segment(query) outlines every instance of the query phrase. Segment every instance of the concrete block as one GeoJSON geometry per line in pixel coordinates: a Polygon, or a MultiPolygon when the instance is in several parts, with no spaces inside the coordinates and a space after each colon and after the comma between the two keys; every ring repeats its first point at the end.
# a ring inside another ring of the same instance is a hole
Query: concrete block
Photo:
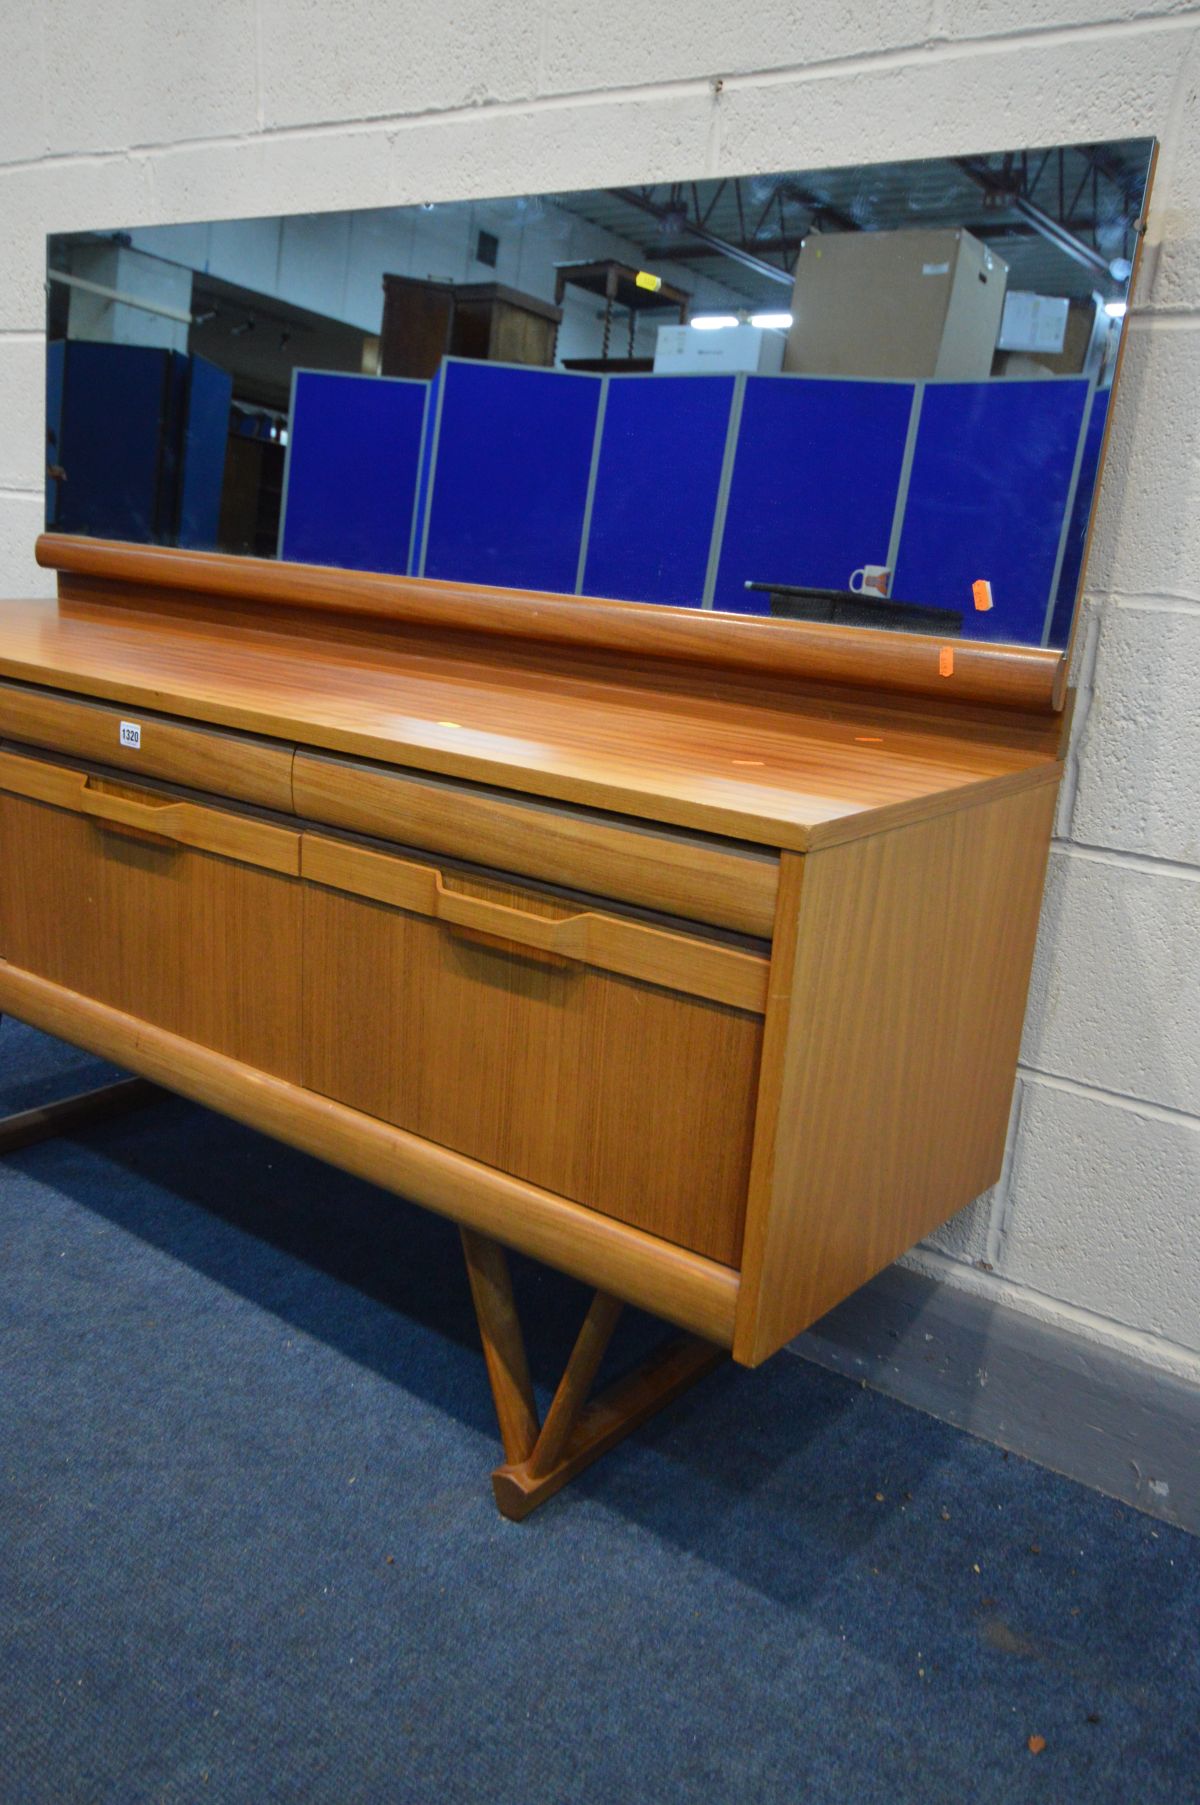
{"type": "Polygon", "coordinates": [[[1086,581],[1090,593],[1116,591],[1128,595],[1176,595],[1200,599],[1200,347],[1200,326],[1171,324],[1135,315],[1130,324],[1119,388],[1116,395],[1086,581]]]}
{"type": "Polygon", "coordinates": [[[603,30],[596,30],[596,12],[589,0],[570,0],[547,10],[541,90],[554,93],[640,85],[706,76],[715,77],[810,64],[927,42],[931,33],[934,0],[918,0],[899,8],[882,0],[833,0],[815,12],[790,0],[767,0],[753,8],[735,9],[709,3],[699,7],[684,0],[670,0],[650,13],[636,0],[611,0],[603,14],[603,30]]]}
{"type": "Polygon", "coordinates": [[[48,233],[118,227],[142,220],[152,204],[147,159],[128,156],[119,158],[73,159],[5,171],[0,168],[0,219],[3,223],[3,253],[0,257],[0,331],[25,330],[45,331],[46,238],[48,233]]]}
{"type": "Polygon", "coordinates": [[[1196,1200],[1200,1192],[1200,1120],[1160,1116],[1033,1080],[1026,1081],[998,1267],[1004,1277],[1117,1322],[1194,1350],[1200,1349],[1200,1239],[1196,1234],[1196,1200]]]}
{"type": "Polygon", "coordinates": [[[206,0],[205,5],[161,7],[152,0],[113,0],[110,5],[91,7],[64,0],[50,0],[41,10],[45,25],[48,78],[46,107],[49,141],[57,155],[78,151],[117,150],[162,143],[184,136],[194,138],[252,131],[257,125],[256,67],[257,63],[255,0],[206,0]]]}
{"type": "Polygon", "coordinates": [[[45,103],[45,49],[42,8],[32,6],[5,9],[3,55],[0,59],[0,165],[43,156],[48,148],[45,103]]]}
{"type": "Polygon", "coordinates": [[[34,545],[43,525],[44,501],[42,494],[24,494],[0,493],[0,598],[43,596],[56,594],[56,573],[38,567],[34,559],[34,545]]]}
{"type": "Polygon", "coordinates": [[[260,217],[396,204],[406,197],[396,195],[395,167],[389,133],[380,125],[342,134],[278,135],[197,145],[186,143],[166,147],[153,157],[153,210],[144,223],[171,224],[186,221],[242,221],[260,217]]]}
{"type": "Polygon", "coordinates": [[[1060,786],[1056,807],[1054,834],[1056,838],[1069,839],[1079,753],[1085,737],[1092,697],[1092,683],[1102,604],[1085,594],[1078,598],[1068,682],[1075,691],[1074,705],[1064,780],[1060,786]]]}
{"type": "MultiPolygon", "coordinates": [[[[1075,799],[1069,837],[1084,844],[1122,850],[1200,866],[1200,795],[1196,786],[1200,764],[1200,607],[1109,602],[1103,608],[1093,691],[1079,740],[1075,799]]],[[[1177,480],[1184,486],[1190,480],[1181,462],[1177,480]]]]}
{"type": "Polygon", "coordinates": [[[1149,214],[1149,225],[1143,257],[1143,277],[1139,280],[1136,303],[1140,308],[1195,308],[1200,302],[1200,119],[1196,104],[1200,81],[1200,32],[1193,39],[1181,66],[1175,116],[1164,129],[1149,214]]]}
{"type": "Polygon", "coordinates": [[[0,393],[3,397],[3,426],[0,432],[0,488],[43,492],[46,457],[46,436],[44,394],[45,376],[44,339],[38,335],[10,339],[0,335],[0,393]]]}
{"type": "Polygon", "coordinates": [[[618,100],[601,100],[495,113],[484,110],[443,120],[419,120],[401,124],[394,132],[391,201],[396,202],[501,196],[681,179],[709,173],[715,102],[707,91],[618,100]]]}
{"type": "Polygon", "coordinates": [[[931,1234],[922,1245],[965,1263],[975,1264],[987,1258],[988,1238],[995,1196],[993,1187],[931,1234]]]}
{"type": "Polygon", "coordinates": [[[1180,1110],[1200,1113],[1200,870],[1194,878],[1056,849],[1052,854],[1021,1057],[1027,1067],[1180,1110]]]}
{"type": "Polygon", "coordinates": [[[966,8],[957,0],[936,0],[935,33],[952,41],[1068,27],[1180,17],[1184,26],[1193,8],[1193,0],[1014,0],[975,0],[966,8]]]}
{"type": "MultiPolygon", "coordinates": [[[[398,8],[388,0],[359,0],[351,12],[319,0],[262,0],[263,82],[264,121],[269,126],[397,116],[525,98],[537,90],[540,8],[514,0],[474,0],[474,4],[398,8]]],[[[537,172],[530,171],[531,186],[538,184],[537,172]]],[[[595,14],[590,29],[597,36],[595,14]]]]}
{"type": "Polygon", "coordinates": [[[1086,141],[1161,131],[1169,117],[1181,50],[1174,33],[1149,32],[988,42],[974,50],[916,56],[912,60],[823,71],[819,66],[795,78],[758,85],[733,81],[720,96],[720,172],[730,174],[760,169],[811,168],[970,153],[997,146],[1086,141]]]}
{"type": "Polygon", "coordinates": [[[0,218],[3,222],[4,245],[0,263],[0,331],[44,331],[46,315],[45,281],[46,275],[45,179],[41,168],[0,173],[0,218]]]}

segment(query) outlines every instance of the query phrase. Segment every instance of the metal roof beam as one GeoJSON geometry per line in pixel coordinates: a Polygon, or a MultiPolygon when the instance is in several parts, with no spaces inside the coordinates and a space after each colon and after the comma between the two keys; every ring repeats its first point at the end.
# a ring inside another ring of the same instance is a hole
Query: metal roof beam
{"type": "Polygon", "coordinates": [[[620,201],[661,221],[671,219],[677,223],[681,232],[746,268],[750,269],[776,283],[792,287],[793,279],[790,273],[754,255],[742,247],[721,238],[690,218],[680,221],[678,210],[657,205],[631,189],[609,189],[608,193],[620,201]]]}
{"type": "Polygon", "coordinates": [[[1051,244],[1092,272],[1111,279],[1108,260],[1036,205],[1023,197],[1012,193],[1009,184],[998,174],[986,166],[965,158],[954,159],[958,167],[986,193],[1004,197],[1009,206],[1051,244]]]}

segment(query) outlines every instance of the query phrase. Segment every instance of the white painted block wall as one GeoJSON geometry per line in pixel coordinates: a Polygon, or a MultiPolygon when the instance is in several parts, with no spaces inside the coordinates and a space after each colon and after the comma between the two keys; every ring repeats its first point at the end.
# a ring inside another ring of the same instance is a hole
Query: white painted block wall
{"type": "Polygon", "coordinates": [[[206,7],[165,7],[141,0],[8,7],[0,75],[0,594],[49,591],[31,556],[41,516],[44,237],[47,231],[291,213],[936,155],[1153,132],[1163,141],[1149,253],[1135,306],[1088,592],[1072,770],[1060,816],[1006,1170],[1000,1186],[914,1257],[939,1276],[1200,1381],[1200,117],[1200,4],[1145,0],[772,0],[734,9],[711,0],[344,0],[208,0],[206,7]]]}

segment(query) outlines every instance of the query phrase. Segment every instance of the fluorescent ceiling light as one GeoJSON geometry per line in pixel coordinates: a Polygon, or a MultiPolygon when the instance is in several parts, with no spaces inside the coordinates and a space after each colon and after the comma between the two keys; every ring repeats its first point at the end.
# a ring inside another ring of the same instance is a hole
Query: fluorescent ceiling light
{"type": "Polygon", "coordinates": [[[1105,303],[1104,310],[1107,316],[1113,319],[1122,319],[1126,315],[1127,303],[1118,299],[1105,303]]]}
{"type": "Polygon", "coordinates": [[[739,323],[737,316],[730,314],[696,315],[689,322],[692,327],[703,330],[712,330],[736,327],[739,323]]]}
{"type": "Polygon", "coordinates": [[[762,312],[751,314],[749,323],[756,328],[789,330],[793,323],[793,315],[789,312],[762,312]]]}

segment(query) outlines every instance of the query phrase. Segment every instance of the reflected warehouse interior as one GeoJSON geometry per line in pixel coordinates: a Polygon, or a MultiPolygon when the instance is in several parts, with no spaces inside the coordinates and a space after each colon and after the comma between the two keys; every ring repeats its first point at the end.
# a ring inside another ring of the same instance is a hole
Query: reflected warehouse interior
{"type": "Polygon", "coordinates": [[[1154,147],[1146,138],[915,162],[336,213],[55,235],[48,243],[47,527],[64,532],[514,588],[1060,647],[1069,641],[1154,147]]]}

